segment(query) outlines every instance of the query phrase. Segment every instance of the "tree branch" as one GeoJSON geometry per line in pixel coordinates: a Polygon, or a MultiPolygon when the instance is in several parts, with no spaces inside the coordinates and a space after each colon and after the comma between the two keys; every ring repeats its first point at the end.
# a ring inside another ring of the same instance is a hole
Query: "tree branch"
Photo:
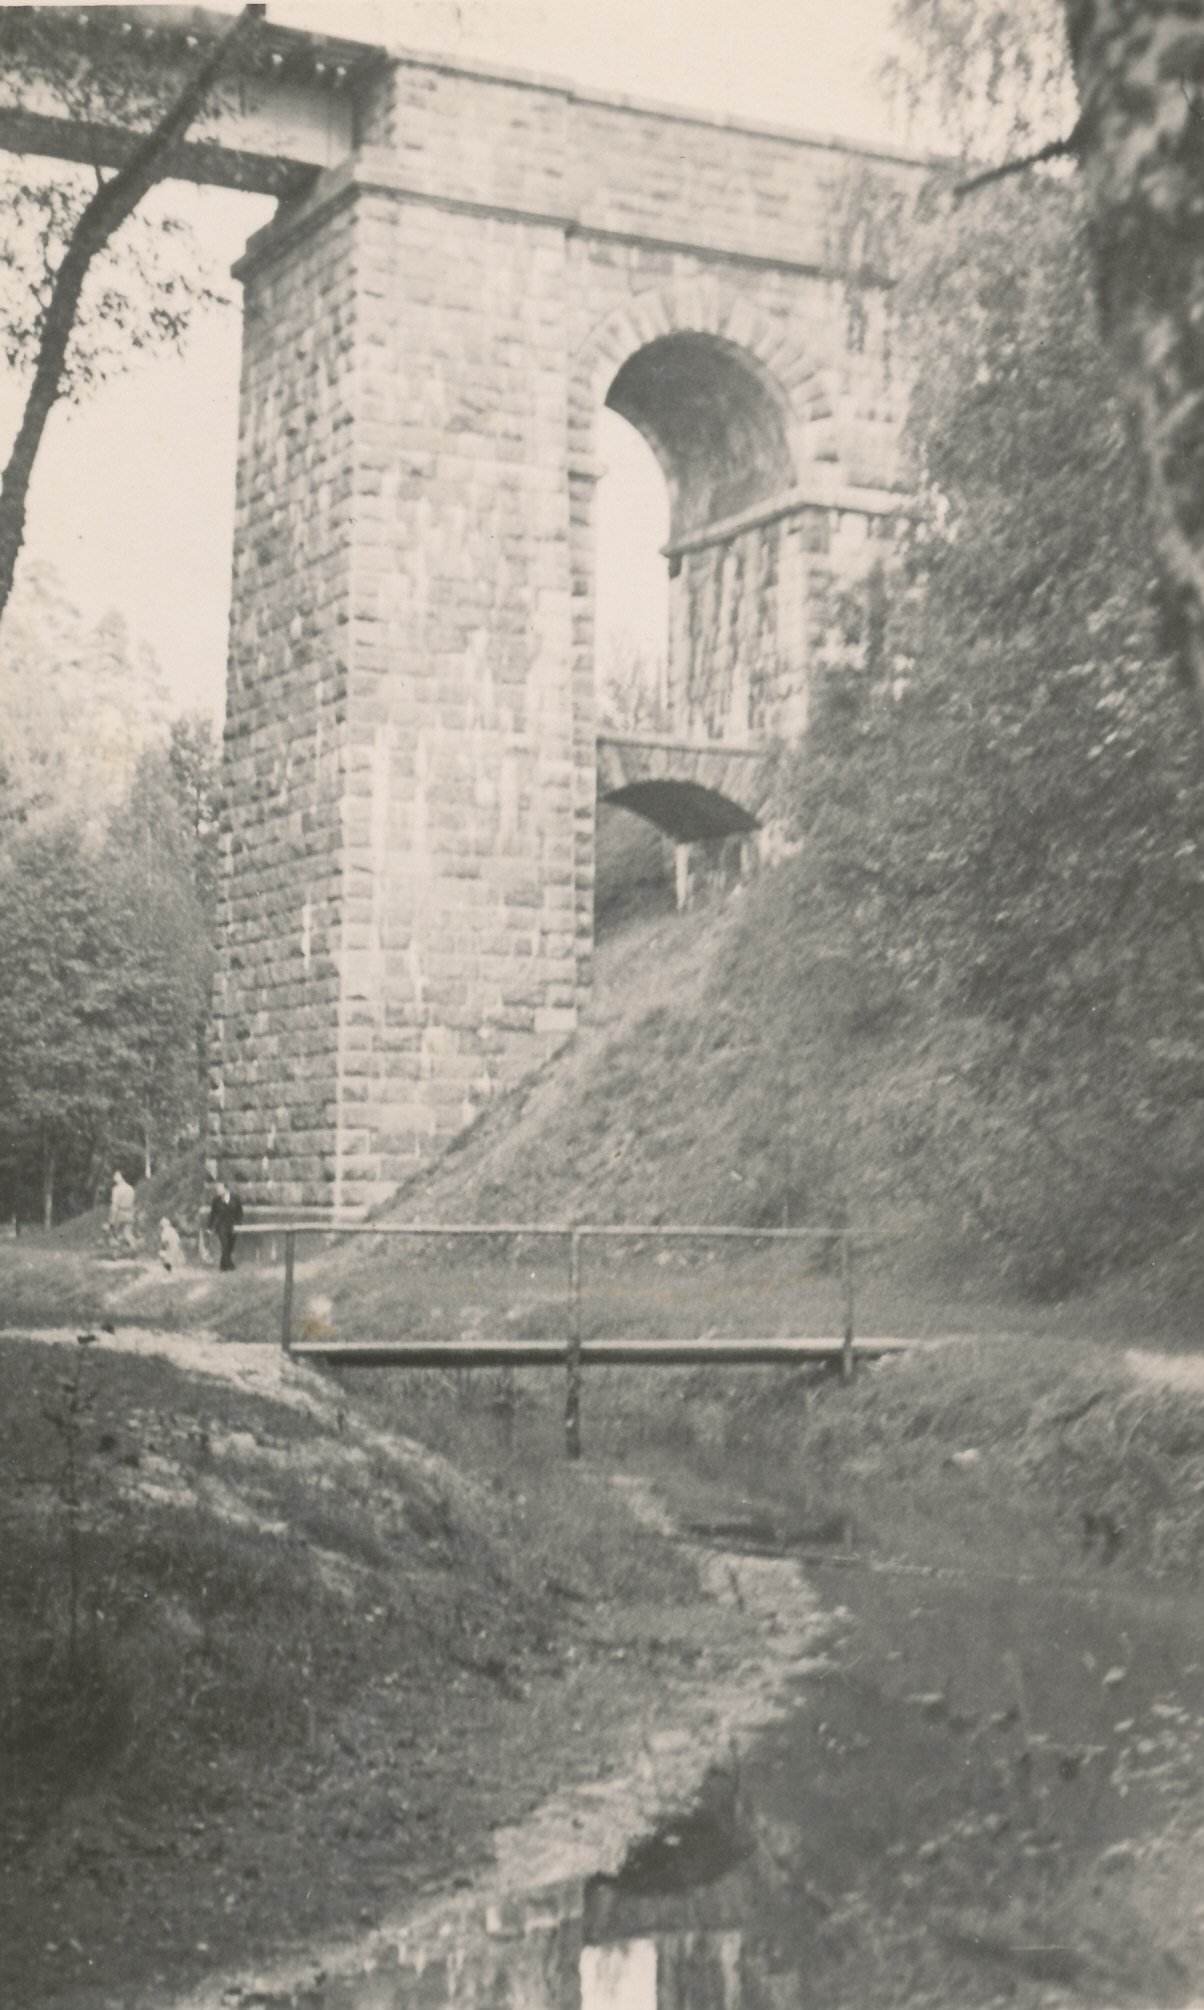
{"type": "Polygon", "coordinates": [[[215,44],[169,108],[108,182],[102,180],[79,216],[53,280],[45,312],[34,372],[21,420],[0,484],[0,622],[8,602],[24,535],[29,484],[47,420],[61,393],[63,367],[77,317],[81,294],[90,267],[164,171],[171,154],[202,109],[209,93],[236,48],[267,12],[264,5],[247,5],[215,44]]]}
{"type": "Polygon", "coordinates": [[[1078,158],[1082,122],[1078,122],[1068,135],[1049,142],[1031,154],[1014,159],[983,171],[956,185],[953,191],[954,201],[960,201],[966,196],[985,186],[1057,158],[1078,158]]]}

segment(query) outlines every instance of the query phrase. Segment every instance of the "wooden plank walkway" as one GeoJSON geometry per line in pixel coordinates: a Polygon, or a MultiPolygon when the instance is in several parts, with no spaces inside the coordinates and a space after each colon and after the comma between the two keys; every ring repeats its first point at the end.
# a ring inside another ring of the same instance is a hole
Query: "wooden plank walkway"
{"type": "MultiPolygon", "coordinates": [[[[861,1338],[848,1347],[838,1338],[747,1338],[659,1339],[624,1337],[582,1338],[578,1346],[581,1365],[633,1365],[675,1367],[728,1365],[773,1366],[872,1360],[903,1353],[926,1343],[900,1338],[861,1338]]],[[[570,1340],[542,1337],[533,1339],[448,1341],[404,1340],[340,1342],[309,1338],[293,1340],[289,1351],[294,1356],[353,1366],[390,1366],[415,1368],[564,1366],[571,1353],[570,1340]]]]}

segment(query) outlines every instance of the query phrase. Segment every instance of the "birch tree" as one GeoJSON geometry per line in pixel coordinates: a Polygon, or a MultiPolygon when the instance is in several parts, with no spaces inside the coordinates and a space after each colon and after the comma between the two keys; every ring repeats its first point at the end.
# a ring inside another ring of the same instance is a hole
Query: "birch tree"
{"type": "MultiPolygon", "coordinates": [[[[32,178],[23,168],[17,175],[12,222],[0,266],[17,301],[3,317],[9,364],[29,368],[29,381],[21,416],[0,481],[0,621],[5,614],[24,537],[29,486],[49,416],[62,395],[90,374],[86,357],[78,354],[81,319],[90,316],[121,331],[130,321],[129,294],[120,287],[100,290],[89,306],[88,283],[96,267],[152,188],[166,176],[173,155],[266,11],[250,5],[202,51],[183,84],[165,105],[156,105],[139,69],[119,55],[106,63],[83,66],[54,8],[12,7],[0,12],[0,75],[11,93],[51,91],[58,102],[80,108],[100,97],[112,117],[146,128],[119,168],[107,174],[97,165],[90,194],[77,173],[32,178]]],[[[142,325],[151,332],[178,336],[187,320],[187,302],[196,290],[183,272],[156,273],[149,268],[151,299],[142,325]]]]}
{"type": "Polygon", "coordinates": [[[1204,773],[1204,6],[1197,0],[937,0],[898,0],[895,12],[905,51],[900,70],[914,102],[934,94],[947,129],[981,156],[984,129],[994,137],[1002,157],[961,184],[963,199],[984,183],[1061,158],[1074,163],[1081,179],[1094,290],[1103,334],[1128,408],[1161,577],[1161,608],[1165,640],[1188,706],[1199,768],[1204,773]]]}

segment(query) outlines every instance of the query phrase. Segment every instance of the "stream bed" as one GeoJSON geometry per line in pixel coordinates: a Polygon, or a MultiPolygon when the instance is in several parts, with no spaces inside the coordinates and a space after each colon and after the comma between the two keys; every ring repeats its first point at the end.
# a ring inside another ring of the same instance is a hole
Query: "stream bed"
{"type": "MultiPolygon", "coordinates": [[[[1204,2002],[1204,1601],[1130,1583],[1015,1579],[998,1569],[931,1570],[833,1554],[830,1559],[776,1560],[769,1579],[826,1611],[825,1645],[788,1675],[777,1718],[705,1768],[685,1804],[669,1805],[608,1871],[460,1904],[382,1937],[371,1960],[340,1976],[319,1975],[289,1998],[314,2010],[800,2010],[870,2010],[877,2004],[1156,2006],[1204,2002]]],[[[740,1557],[711,1550],[716,1565],[733,1571],[740,1557]]]]}

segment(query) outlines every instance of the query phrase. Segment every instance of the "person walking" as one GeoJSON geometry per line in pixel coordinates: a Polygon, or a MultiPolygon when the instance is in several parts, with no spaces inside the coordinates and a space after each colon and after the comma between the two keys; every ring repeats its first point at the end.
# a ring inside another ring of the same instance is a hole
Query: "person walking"
{"type": "Polygon", "coordinates": [[[220,1252],[220,1271],[231,1271],[235,1267],[233,1254],[236,1231],[242,1220],[243,1212],[240,1197],[223,1183],[218,1183],[210,1211],[208,1227],[217,1236],[220,1252]]]}
{"type": "Polygon", "coordinates": [[[108,1227],[111,1241],[114,1247],[132,1249],[135,1244],[135,1199],[134,1190],[118,1169],[114,1171],[109,1204],[108,1227]]]}

